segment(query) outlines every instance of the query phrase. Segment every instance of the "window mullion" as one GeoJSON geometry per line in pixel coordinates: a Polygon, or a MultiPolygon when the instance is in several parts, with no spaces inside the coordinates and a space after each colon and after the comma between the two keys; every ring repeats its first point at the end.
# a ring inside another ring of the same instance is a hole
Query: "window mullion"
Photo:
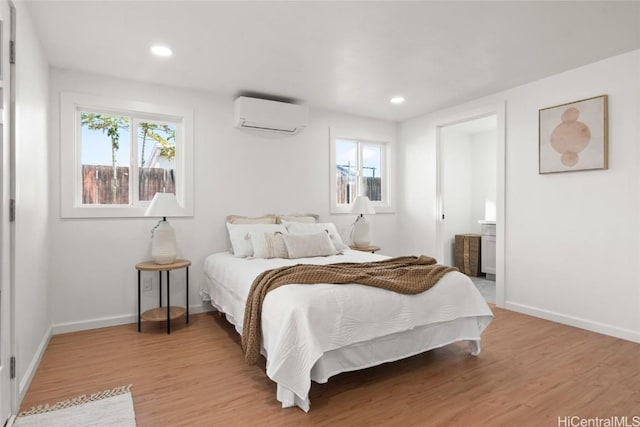
{"type": "Polygon", "coordinates": [[[82,129],[81,109],[75,109],[75,134],[73,139],[74,143],[74,161],[75,169],[74,167],[75,174],[73,178],[74,180],[74,206],[83,206],[83,184],[82,180],[83,175],[82,156],[82,145],[81,141],[82,129]]]}
{"type": "Polygon", "coordinates": [[[388,168],[387,160],[388,150],[388,145],[385,144],[381,146],[380,174],[381,194],[381,203],[387,204],[389,203],[388,192],[388,183],[389,177],[387,172],[388,168]]]}
{"type": "MultiPolygon", "coordinates": [[[[174,176],[174,186],[175,194],[178,200],[182,200],[184,192],[182,188],[182,182],[180,182],[183,172],[182,161],[183,163],[183,150],[184,148],[182,144],[176,144],[175,152],[173,178],[174,176]]],[[[177,125],[176,130],[175,141],[183,140],[182,134],[183,130],[181,125],[177,125]]]]}
{"type": "Polygon", "coordinates": [[[139,119],[131,117],[130,147],[131,151],[130,156],[130,166],[131,176],[129,181],[130,183],[130,188],[129,192],[130,196],[130,204],[134,206],[139,206],[139,174],[137,152],[138,154],[138,149],[137,145],[138,141],[137,134],[138,136],[138,129],[139,119]]]}
{"type": "Polygon", "coordinates": [[[363,175],[362,171],[363,159],[363,145],[361,141],[357,141],[357,167],[356,190],[356,196],[362,196],[362,185],[363,175]]]}

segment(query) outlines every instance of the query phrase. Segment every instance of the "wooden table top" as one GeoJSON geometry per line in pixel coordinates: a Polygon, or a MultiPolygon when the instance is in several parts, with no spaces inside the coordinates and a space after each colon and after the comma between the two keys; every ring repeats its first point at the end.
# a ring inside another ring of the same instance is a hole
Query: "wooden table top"
{"type": "Polygon", "coordinates": [[[146,261],[136,264],[135,269],[142,271],[166,271],[188,267],[192,264],[190,260],[176,259],[173,263],[167,264],[158,264],[153,261],[146,261]]]}
{"type": "Polygon", "coordinates": [[[349,247],[351,248],[351,249],[360,251],[373,252],[379,251],[381,249],[379,246],[373,245],[366,246],[360,247],[353,245],[349,247]]]}

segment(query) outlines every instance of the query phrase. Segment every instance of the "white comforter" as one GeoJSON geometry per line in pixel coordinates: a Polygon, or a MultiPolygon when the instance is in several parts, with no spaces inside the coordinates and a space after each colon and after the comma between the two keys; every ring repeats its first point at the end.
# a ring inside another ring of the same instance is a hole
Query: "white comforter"
{"type": "MultiPolygon", "coordinates": [[[[458,272],[447,273],[430,291],[415,295],[404,295],[385,290],[357,284],[345,285],[287,285],[268,293],[263,303],[262,320],[263,351],[267,359],[266,372],[269,378],[292,391],[302,402],[308,402],[312,367],[325,352],[416,328],[466,317],[476,317],[478,321],[478,337],[491,320],[492,312],[469,278],[458,272]]],[[[227,253],[213,254],[206,259],[204,271],[209,283],[207,291],[214,306],[222,310],[241,334],[245,303],[254,278],[262,271],[287,265],[302,264],[327,264],[341,262],[361,262],[381,260],[388,257],[363,252],[347,250],[344,255],[298,259],[241,259],[227,253]]]]}

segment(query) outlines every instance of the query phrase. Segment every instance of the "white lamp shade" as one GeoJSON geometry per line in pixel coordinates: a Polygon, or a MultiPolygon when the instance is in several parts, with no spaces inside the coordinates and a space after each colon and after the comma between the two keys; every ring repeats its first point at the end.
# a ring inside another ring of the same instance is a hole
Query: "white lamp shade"
{"type": "Polygon", "coordinates": [[[145,216],[166,217],[179,216],[182,212],[175,196],[173,193],[165,193],[159,192],[154,195],[154,197],[145,213],[145,216]]]}
{"type": "Polygon", "coordinates": [[[355,200],[352,207],[352,213],[363,214],[374,214],[376,213],[372,203],[367,196],[358,196],[355,200]]]}

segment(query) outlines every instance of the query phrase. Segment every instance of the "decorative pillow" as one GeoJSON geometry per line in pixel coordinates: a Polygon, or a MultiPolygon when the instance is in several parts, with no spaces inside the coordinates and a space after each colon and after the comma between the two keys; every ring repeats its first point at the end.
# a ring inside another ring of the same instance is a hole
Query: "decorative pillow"
{"type": "Polygon", "coordinates": [[[249,217],[237,215],[231,215],[227,216],[226,221],[227,223],[236,224],[276,224],[276,215],[267,214],[269,215],[264,215],[260,217],[249,217]]]}
{"type": "Polygon", "coordinates": [[[288,215],[277,215],[277,223],[291,222],[314,223],[318,223],[318,215],[312,214],[292,214],[288,215]]]}
{"type": "Polygon", "coordinates": [[[336,249],[340,251],[348,249],[347,245],[343,243],[342,239],[336,228],[335,224],[330,222],[326,223],[304,223],[284,221],[282,223],[286,226],[289,233],[311,233],[321,231],[327,232],[336,249]]]}
{"type": "Polygon", "coordinates": [[[253,256],[253,248],[249,233],[254,232],[275,232],[279,231],[283,233],[287,233],[286,226],[279,224],[240,224],[226,223],[227,226],[232,247],[233,254],[237,257],[244,257],[253,256]]]}
{"type": "Polygon", "coordinates": [[[253,249],[253,258],[288,258],[288,254],[286,246],[283,239],[283,232],[251,232],[249,233],[253,249]]]}
{"type": "Polygon", "coordinates": [[[290,259],[298,258],[324,256],[335,255],[337,251],[328,234],[324,231],[316,233],[294,234],[283,234],[283,239],[290,259]]]}

